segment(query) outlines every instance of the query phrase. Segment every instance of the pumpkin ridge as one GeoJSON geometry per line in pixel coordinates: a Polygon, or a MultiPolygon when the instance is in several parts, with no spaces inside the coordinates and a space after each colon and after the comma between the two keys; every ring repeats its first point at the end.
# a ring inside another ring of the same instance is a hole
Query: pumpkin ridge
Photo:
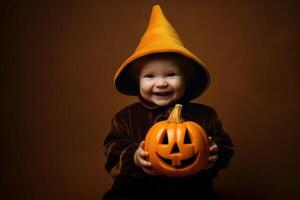
{"type": "Polygon", "coordinates": [[[207,135],[205,130],[203,129],[205,128],[203,128],[198,124],[192,121],[188,121],[190,124],[191,125],[200,130],[201,130],[200,133],[201,135],[204,139],[206,145],[209,146],[208,135],[207,135]]]}

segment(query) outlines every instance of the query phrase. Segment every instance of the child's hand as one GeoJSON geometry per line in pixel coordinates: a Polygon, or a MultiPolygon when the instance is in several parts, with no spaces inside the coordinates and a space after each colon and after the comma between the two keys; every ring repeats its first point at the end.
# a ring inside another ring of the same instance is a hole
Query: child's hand
{"type": "Polygon", "coordinates": [[[136,165],[141,167],[143,170],[145,172],[150,175],[157,175],[157,173],[153,170],[151,166],[151,162],[150,162],[146,160],[149,154],[148,152],[144,151],[145,142],[143,141],[142,141],[139,146],[139,147],[136,151],[134,155],[134,161],[136,165]]]}
{"type": "Polygon", "coordinates": [[[209,169],[214,165],[218,158],[218,145],[213,141],[211,137],[209,137],[209,144],[210,142],[209,153],[208,163],[207,166],[203,169],[207,170],[209,169]]]}

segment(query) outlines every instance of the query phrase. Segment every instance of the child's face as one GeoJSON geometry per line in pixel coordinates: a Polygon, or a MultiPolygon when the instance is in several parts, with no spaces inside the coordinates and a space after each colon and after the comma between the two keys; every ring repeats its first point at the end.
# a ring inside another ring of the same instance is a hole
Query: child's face
{"type": "Polygon", "coordinates": [[[153,103],[159,106],[166,106],[176,101],[182,97],[185,91],[186,85],[184,79],[183,74],[178,66],[172,60],[160,59],[154,59],[156,60],[151,60],[146,63],[145,64],[142,69],[139,77],[140,91],[141,96],[148,101],[153,103]]]}

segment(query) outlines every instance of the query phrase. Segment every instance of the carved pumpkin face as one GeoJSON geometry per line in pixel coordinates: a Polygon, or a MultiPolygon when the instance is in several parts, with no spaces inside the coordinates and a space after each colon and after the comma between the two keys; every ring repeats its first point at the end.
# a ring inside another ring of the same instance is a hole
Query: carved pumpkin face
{"type": "Polygon", "coordinates": [[[209,148],[207,136],[203,128],[196,123],[191,121],[183,121],[180,117],[181,105],[177,104],[167,120],[159,122],[153,125],[148,132],[145,141],[145,149],[149,154],[149,160],[152,164],[154,170],[163,175],[172,176],[186,176],[194,174],[198,172],[205,167],[208,161],[209,148]]]}

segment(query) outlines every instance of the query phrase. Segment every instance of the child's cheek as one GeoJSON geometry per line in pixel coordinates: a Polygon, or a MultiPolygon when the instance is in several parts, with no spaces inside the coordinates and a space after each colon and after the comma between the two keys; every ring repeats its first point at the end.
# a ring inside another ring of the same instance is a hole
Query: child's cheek
{"type": "Polygon", "coordinates": [[[185,86],[184,82],[182,80],[178,79],[177,80],[173,80],[172,83],[172,84],[174,88],[174,89],[179,90],[184,90],[185,86]]]}
{"type": "Polygon", "coordinates": [[[147,93],[151,92],[152,85],[153,85],[151,80],[141,80],[140,83],[140,90],[145,93],[147,93]]]}

